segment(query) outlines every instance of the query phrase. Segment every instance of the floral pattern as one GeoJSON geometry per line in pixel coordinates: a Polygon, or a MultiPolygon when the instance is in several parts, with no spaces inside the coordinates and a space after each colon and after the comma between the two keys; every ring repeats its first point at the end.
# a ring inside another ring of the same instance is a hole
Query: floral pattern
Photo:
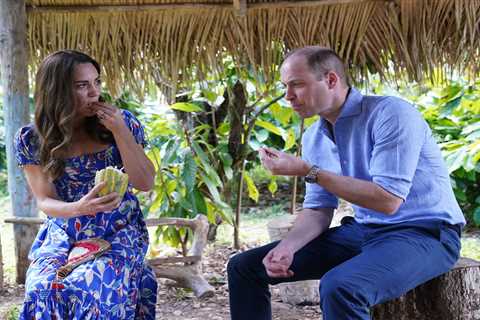
{"type": "MultiPolygon", "coordinates": [[[[93,216],[84,216],[67,219],[49,217],[40,229],[31,249],[29,257],[32,262],[27,272],[25,302],[19,319],[155,319],[155,309],[157,284],[152,270],[144,261],[149,241],[146,227],[139,204],[129,185],[128,189],[119,207],[111,212],[101,212],[93,216]],[[71,245],[77,240],[99,237],[111,242],[112,248],[104,254],[75,268],[67,277],[60,281],[56,280],[56,270],[65,264],[71,245]]],[[[102,151],[65,159],[65,173],[53,182],[58,195],[63,201],[72,202],[78,200],[92,188],[96,171],[109,166],[122,168],[122,161],[117,146],[113,144],[102,151]]],[[[38,145],[33,124],[20,129],[15,138],[16,158],[19,165],[39,164],[38,153],[38,145]]],[[[124,120],[138,143],[145,146],[146,142],[143,128],[139,121],[128,111],[122,110],[124,120]]]]}

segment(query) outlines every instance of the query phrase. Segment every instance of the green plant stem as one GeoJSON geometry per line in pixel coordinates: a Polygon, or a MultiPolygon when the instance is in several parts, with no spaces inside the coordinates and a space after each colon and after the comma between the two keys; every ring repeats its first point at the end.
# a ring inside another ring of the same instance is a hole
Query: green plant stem
{"type": "MultiPolygon", "coordinates": [[[[298,176],[294,176],[293,181],[293,188],[291,205],[290,212],[291,214],[295,214],[296,202],[297,194],[297,190],[298,176]]],[[[298,158],[301,154],[303,132],[304,130],[304,119],[302,118],[300,126],[300,130],[299,139],[297,143],[298,145],[296,155],[298,158]]]]}
{"type": "Polygon", "coordinates": [[[242,204],[241,204],[243,189],[243,179],[245,167],[245,161],[243,158],[242,163],[242,165],[240,173],[240,178],[238,184],[237,196],[236,205],[235,219],[234,226],[234,248],[239,250],[240,246],[239,233],[241,208],[242,204]]]}

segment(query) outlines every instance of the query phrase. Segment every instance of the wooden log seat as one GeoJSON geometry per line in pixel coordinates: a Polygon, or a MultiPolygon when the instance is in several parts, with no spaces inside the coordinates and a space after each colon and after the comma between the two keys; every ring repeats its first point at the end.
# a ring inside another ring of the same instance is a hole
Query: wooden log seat
{"type": "MultiPolygon", "coordinates": [[[[157,277],[170,279],[175,281],[175,285],[180,287],[189,288],[193,291],[196,297],[201,298],[212,296],[214,293],[214,288],[204,279],[202,271],[202,258],[204,249],[207,243],[208,221],[204,215],[198,215],[193,219],[171,218],[145,219],[147,226],[158,226],[167,225],[183,227],[189,227],[193,232],[193,242],[191,247],[187,256],[183,257],[175,257],[155,258],[147,260],[152,267],[157,277]]],[[[43,223],[45,219],[39,218],[11,217],[4,220],[7,223],[35,226],[43,223]]]]}
{"type": "Polygon", "coordinates": [[[452,270],[415,288],[399,298],[379,305],[374,307],[372,311],[372,319],[377,320],[476,320],[480,319],[480,262],[466,258],[460,258],[452,270]]]}

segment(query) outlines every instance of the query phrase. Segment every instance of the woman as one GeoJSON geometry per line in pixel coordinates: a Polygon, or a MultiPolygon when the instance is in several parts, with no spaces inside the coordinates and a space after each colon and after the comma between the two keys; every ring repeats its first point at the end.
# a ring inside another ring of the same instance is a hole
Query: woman
{"type": "Polygon", "coordinates": [[[38,206],[48,217],[32,246],[29,257],[32,261],[27,273],[25,302],[19,319],[154,319],[157,286],[153,272],[143,261],[148,247],[148,234],[137,199],[131,191],[132,187],[146,192],[153,187],[155,168],[142,150],[146,143],[143,127],[131,113],[99,101],[101,84],[99,63],[81,52],[66,50],[48,55],[41,64],[36,77],[35,100],[35,123],[19,129],[15,140],[16,156],[19,165],[23,167],[29,185],[37,201],[38,206]],[[102,238],[111,244],[110,250],[95,259],[81,264],[62,280],[57,280],[56,271],[66,263],[69,252],[74,242],[91,238],[102,238]],[[100,196],[96,195],[103,185],[94,186],[95,172],[109,166],[123,168],[129,177],[129,187],[122,199],[115,193],[100,196]]]}

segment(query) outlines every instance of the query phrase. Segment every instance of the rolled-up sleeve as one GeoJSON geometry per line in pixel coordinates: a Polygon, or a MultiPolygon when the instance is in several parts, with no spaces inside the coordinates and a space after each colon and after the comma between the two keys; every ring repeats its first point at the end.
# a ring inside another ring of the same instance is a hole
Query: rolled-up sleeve
{"type": "MultiPolygon", "coordinates": [[[[310,164],[315,165],[324,170],[338,174],[341,171],[338,160],[338,153],[334,144],[324,136],[319,129],[317,124],[306,132],[302,140],[303,149],[302,152],[302,158],[310,164]]],[[[303,208],[313,209],[324,208],[338,208],[338,198],[319,185],[314,183],[306,183],[304,200],[303,204],[303,208]]]]}
{"type": "Polygon", "coordinates": [[[317,184],[306,183],[306,189],[305,196],[303,204],[303,208],[311,209],[326,208],[338,208],[338,198],[333,195],[317,184]]]}
{"type": "Polygon", "coordinates": [[[372,177],[372,181],[391,193],[405,200],[410,190],[422,147],[424,143],[427,130],[427,125],[420,114],[412,105],[399,99],[392,97],[383,101],[385,105],[378,114],[372,132],[373,148],[370,163],[370,174],[372,177]]]}

